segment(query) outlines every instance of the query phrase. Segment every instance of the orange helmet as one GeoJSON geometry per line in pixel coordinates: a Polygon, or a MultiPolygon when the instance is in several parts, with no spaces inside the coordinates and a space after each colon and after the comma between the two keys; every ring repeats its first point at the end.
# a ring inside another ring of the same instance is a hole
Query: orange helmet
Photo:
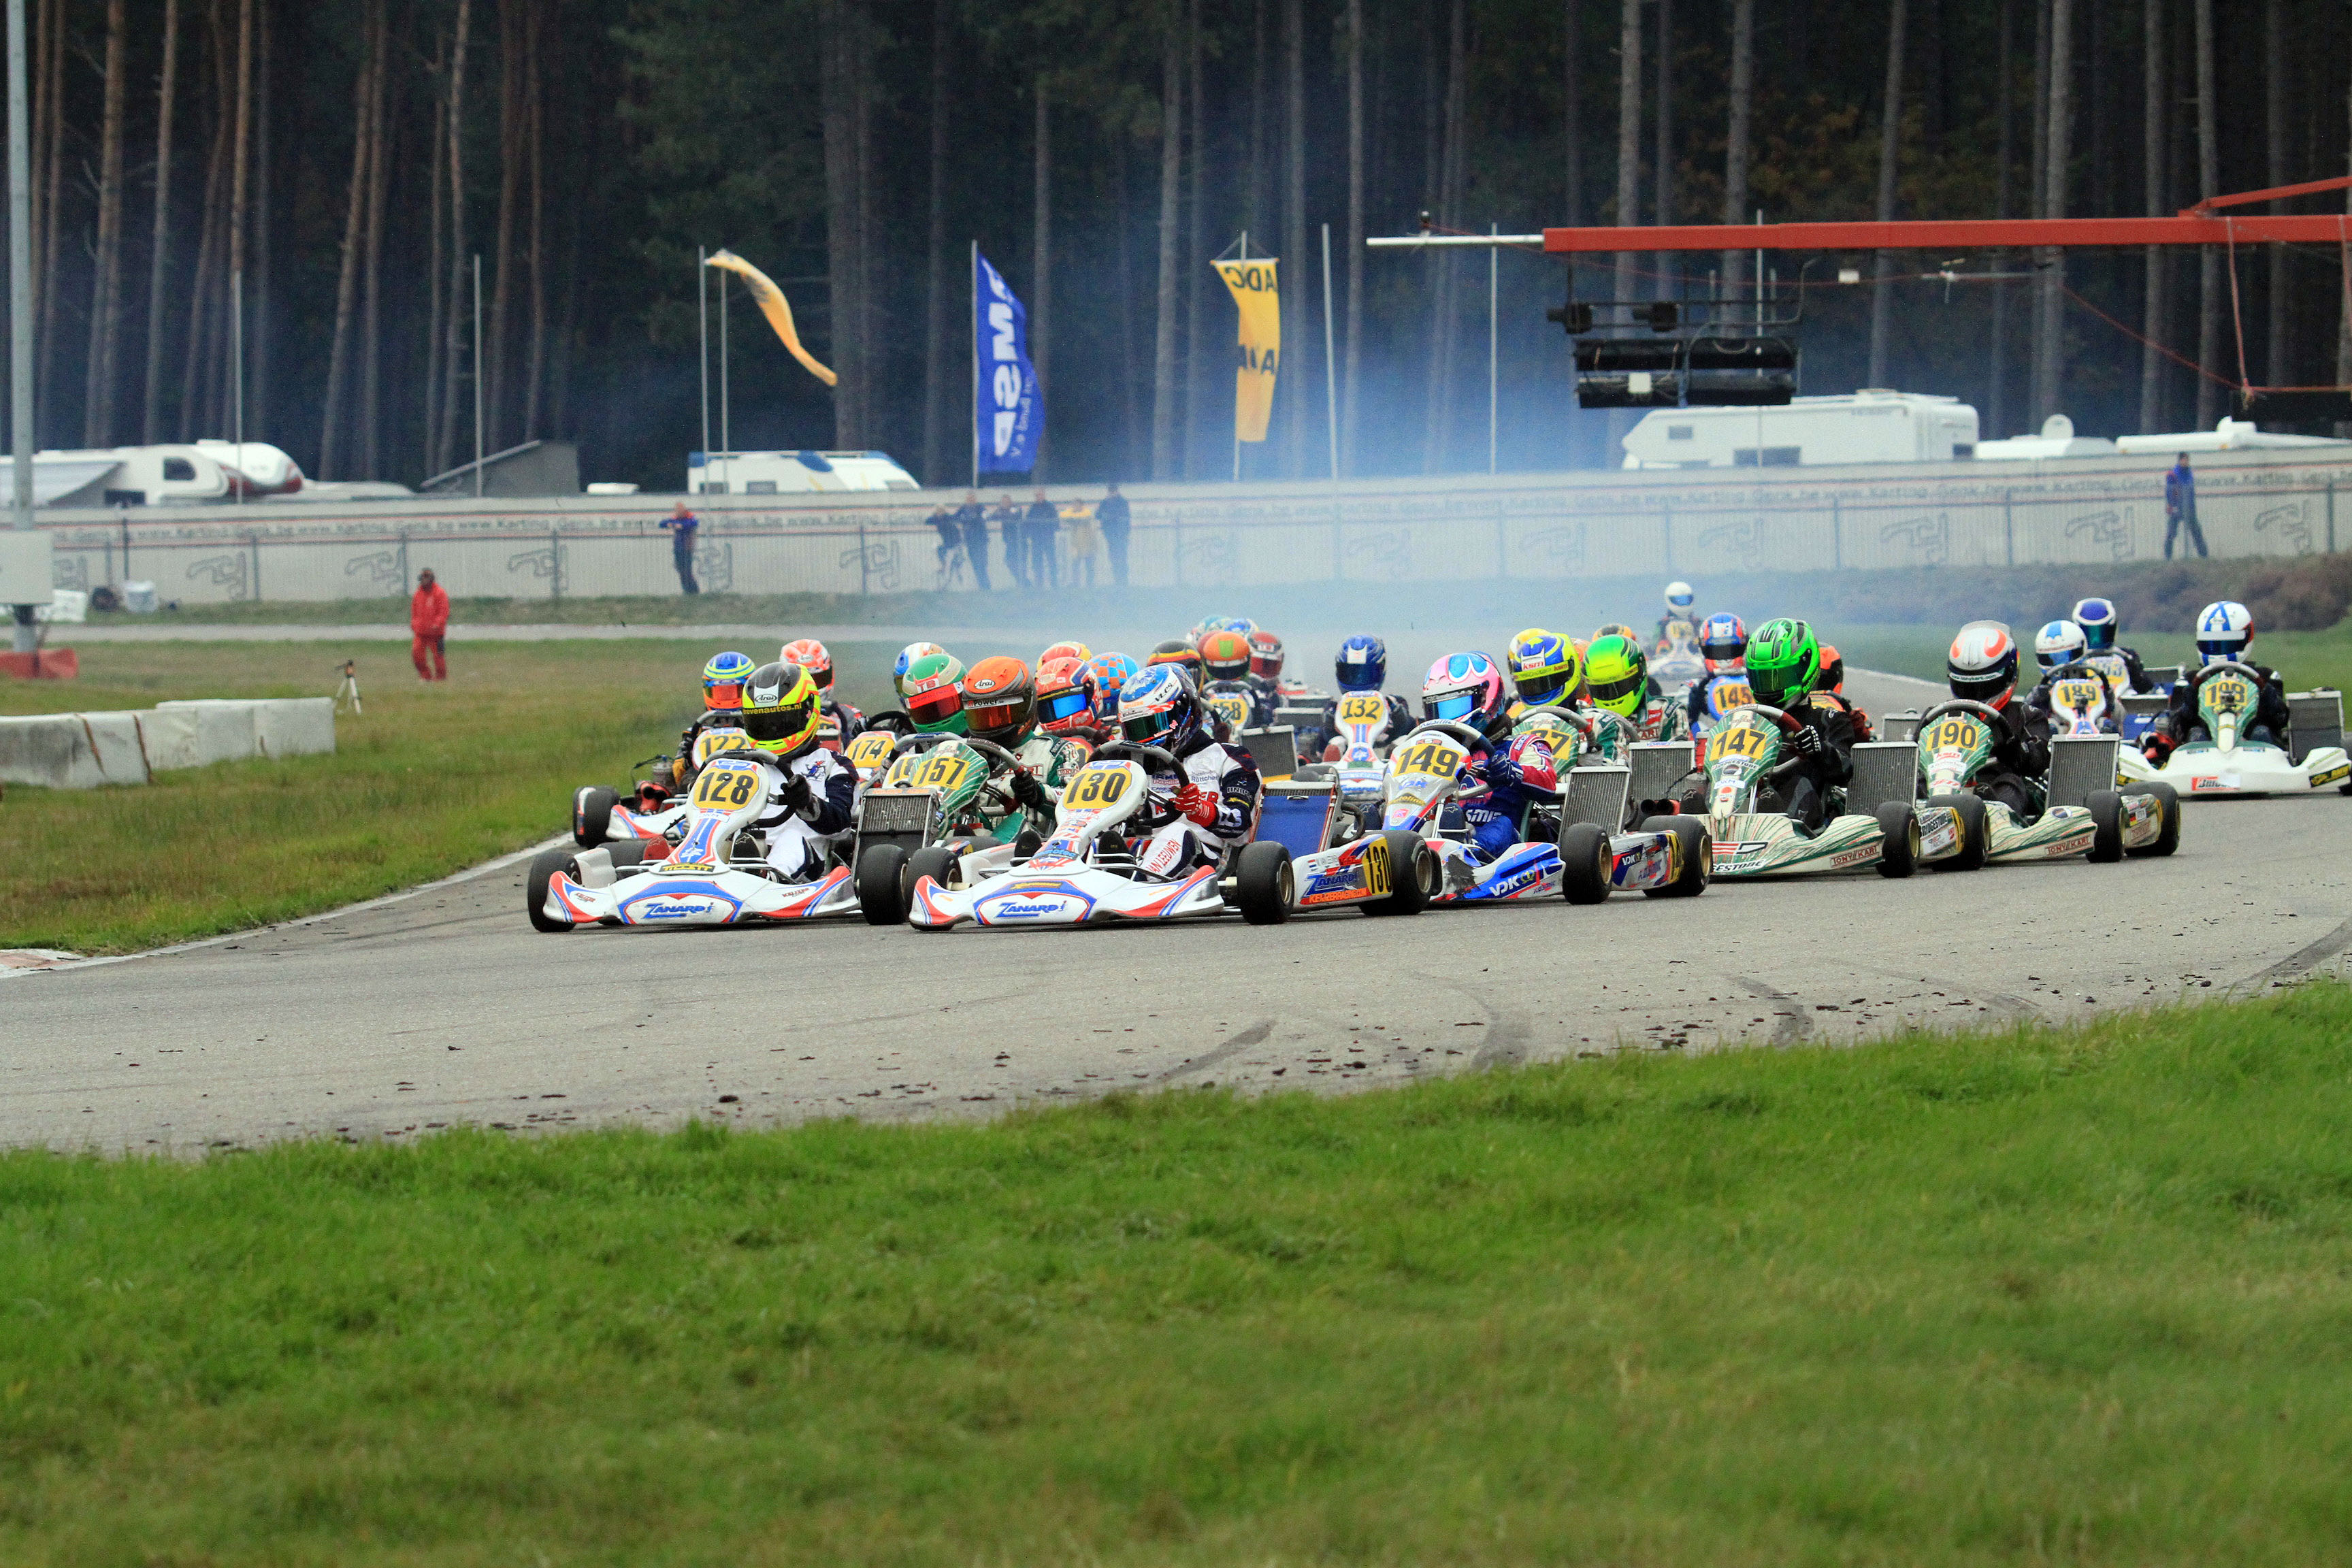
{"type": "Polygon", "coordinates": [[[1251,673],[1252,653],[1248,638],[1243,634],[1230,629],[1208,632],[1201,640],[1198,652],[1200,663],[1206,679],[1213,680],[1239,680],[1251,673]]]}
{"type": "Polygon", "coordinates": [[[1008,656],[996,656],[981,660],[965,676],[960,688],[970,736],[1008,747],[1023,742],[1035,726],[1039,688],[1026,663],[1008,656]]]}
{"type": "Polygon", "coordinates": [[[784,643],[780,652],[780,662],[798,665],[807,671],[819,690],[828,689],[833,683],[834,673],[829,653],[823,643],[812,638],[803,638],[784,643]]]}
{"type": "Polygon", "coordinates": [[[1055,643],[1039,655],[1038,666],[1041,679],[1046,666],[1057,660],[1067,658],[1084,662],[1094,658],[1093,650],[1083,643],[1074,640],[1065,640],[1055,643]]]}
{"type": "Polygon", "coordinates": [[[1841,655],[1833,646],[1825,644],[1820,647],[1821,689],[1842,694],[1845,674],[1841,655]]]}
{"type": "Polygon", "coordinates": [[[1177,638],[1158,644],[1145,660],[1146,667],[1171,664],[1188,671],[1197,682],[1202,667],[1200,652],[1189,642],[1177,638]]]}
{"type": "Polygon", "coordinates": [[[1039,729],[1049,734],[1078,734],[1094,729],[1094,710],[1097,695],[1097,683],[1087,660],[1061,657],[1041,663],[1036,684],[1036,716],[1039,729]]]}

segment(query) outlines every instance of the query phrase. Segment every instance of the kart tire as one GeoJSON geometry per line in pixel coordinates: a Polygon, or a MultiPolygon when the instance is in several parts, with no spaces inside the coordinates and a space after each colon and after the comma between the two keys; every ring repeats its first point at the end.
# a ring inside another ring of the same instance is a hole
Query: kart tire
{"type": "Polygon", "coordinates": [[[1880,876],[1890,879],[1910,878],[1916,870],[1919,836],[1916,814],[1908,802],[1892,801],[1881,804],[1876,814],[1884,839],[1883,856],[1877,867],[1880,876]]]}
{"type": "Polygon", "coordinates": [[[615,869],[637,867],[645,862],[650,848],[649,844],[641,837],[625,841],[609,843],[603,846],[615,869]]]}
{"type": "Polygon", "coordinates": [[[2116,863],[2124,859],[2125,850],[2122,828],[2123,798],[2116,790],[2105,790],[2092,793],[2084,801],[2095,825],[2095,837],[2085,858],[2094,863],[2116,863]]]}
{"type": "Polygon", "coordinates": [[[2157,796],[2162,804],[2163,816],[2158,837],[2151,844],[2137,847],[2126,847],[2126,854],[2135,858],[2157,858],[2171,856],[2178,849],[2180,829],[2181,809],[2177,791],[2169,784],[2158,781],[2151,781],[2135,787],[2131,792],[2157,796]]]}
{"type": "Polygon", "coordinates": [[[1262,840],[1244,845],[1238,858],[1233,899],[1246,922],[1255,925],[1286,923],[1290,915],[1297,888],[1288,847],[1276,840],[1262,840]]]}
{"type": "Polygon", "coordinates": [[[1404,830],[1388,830],[1380,835],[1385,843],[1391,889],[1390,896],[1358,906],[1366,916],[1414,915],[1425,909],[1434,895],[1441,875],[1435,854],[1417,834],[1404,830]]]}
{"type": "Polygon", "coordinates": [[[545,913],[544,907],[551,880],[558,874],[575,875],[577,868],[572,849],[557,847],[541,852],[530,863],[523,882],[525,910],[533,929],[543,933],[562,933],[574,930],[573,922],[552,919],[545,913]]]}
{"type": "Polygon", "coordinates": [[[887,926],[905,924],[908,916],[908,895],[912,881],[908,876],[909,855],[900,845],[878,843],[868,846],[858,858],[855,872],[856,889],[863,917],[869,925],[887,926]]]}
{"type": "Polygon", "coordinates": [[[911,899],[912,889],[927,875],[943,889],[952,890],[961,857],[953,849],[939,846],[931,846],[913,852],[907,859],[903,881],[906,896],[911,899]]]}
{"type": "Polygon", "coordinates": [[[1961,846],[1958,854],[1944,860],[1932,863],[1936,870],[1968,871],[1981,869],[1988,861],[1990,822],[1985,801],[1970,793],[1931,795],[1925,805],[1954,808],[1959,818],[1961,846]]]}
{"type": "Polygon", "coordinates": [[[573,841],[582,848],[595,847],[604,843],[611,825],[611,814],[618,800],[617,792],[607,786],[583,786],[575,792],[572,830],[573,841]]]}
{"type": "Polygon", "coordinates": [[[1613,855],[1609,835],[1595,823],[1577,823],[1570,825],[1560,835],[1559,846],[1562,871],[1561,892],[1569,903],[1579,905],[1593,905],[1604,902],[1612,890],[1611,874],[1613,868],[1613,855]]]}
{"type": "Polygon", "coordinates": [[[1677,879],[1663,888],[1644,889],[1645,898],[1695,898],[1706,890],[1711,868],[1712,840],[1703,822],[1691,816],[1674,815],[1643,821],[1640,830],[1671,832],[1677,837],[1684,868],[1677,879]]]}

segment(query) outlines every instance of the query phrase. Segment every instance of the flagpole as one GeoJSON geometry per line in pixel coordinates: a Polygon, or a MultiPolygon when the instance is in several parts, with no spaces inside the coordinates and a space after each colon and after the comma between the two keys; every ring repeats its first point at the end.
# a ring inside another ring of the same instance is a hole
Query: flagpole
{"type": "MultiPolygon", "coordinates": [[[[1495,474],[1497,465],[1497,357],[1498,246],[1490,246],[1489,331],[1489,474],[1495,474]]],[[[1498,225],[1490,224],[1490,237],[1499,236],[1498,225]]]]}
{"type": "Polygon", "coordinates": [[[476,458],[474,467],[474,493],[478,500],[483,495],[483,469],[485,434],[483,390],[480,257],[478,251],[472,258],[473,304],[473,394],[476,458]]]}
{"type": "Polygon", "coordinates": [[[1329,442],[1330,477],[1338,479],[1339,434],[1337,421],[1336,367],[1334,357],[1333,310],[1329,234],[1329,224],[1321,225],[1322,257],[1322,279],[1324,293],[1324,327],[1327,380],[1327,422],[1329,442]]]}
{"type": "MultiPolygon", "coordinates": [[[[11,527],[21,531],[33,529],[35,429],[30,229],[30,191],[26,19],[24,0],[6,0],[8,90],[8,174],[9,331],[12,468],[11,527]]],[[[35,653],[38,647],[29,605],[14,606],[13,647],[16,653],[35,653]]]]}
{"type": "Polygon", "coordinates": [[[971,333],[971,489],[976,492],[980,472],[981,450],[979,418],[981,378],[981,348],[978,337],[977,240],[971,240],[968,276],[971,290],[971,308],[968,313],[968,325],[971,333]]]}
{"type": "MultiPolygon", "coordinates": [[[[1233,478],[1235,484],[1241,480],[1242,445],[1239,434],[1240,424],[1239,392],[1237,380],[1236,386],[1236,405],[1234,417],[1233,478]]],[[[1247,230],[1241,233],[1239,240],[1239,259],[1245,263],[1248,258],[1247,240],[1247,230]]]]}
{"type": "Polygon", "coordinates": [[[729,290],[726,279],[723,275],[718,279],[719,301],[719,372],[720,450],[728,455],[726,472],[722,482],[729,483],[731,494],[731,457],[732,453],[730,386],[729,325],[729,290]]]}
{"type": "Polygon", "coordinates": [[[698,347],[700,371],[701,435],[700,447],[704,461],[704,472],[707,477],[710,447],[709,436],[709,376],[707,247],[698,247],[697,270],[698,283],[698,347]]]}

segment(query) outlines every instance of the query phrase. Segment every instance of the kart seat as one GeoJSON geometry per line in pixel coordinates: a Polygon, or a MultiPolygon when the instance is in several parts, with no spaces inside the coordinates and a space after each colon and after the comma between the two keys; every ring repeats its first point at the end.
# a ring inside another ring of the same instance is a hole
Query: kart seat
{"type": "Polygon", "coordinates": [[[1265,787],[1254,839],[1284,843],[1294,858],[1302,858],[1328,847],[1338,805],[1337,782],[1326,779],[1315,781],[1294,780],[1268,783],[1265,787]]]}
{"type": "Polygon", "coordinates": [[[2328,747],[2340,747],[2343,743],[2342,698],[2338,691],[2324,689],[2306,692],[2290,692],[2287,697],[2291,716],[2290,755],[2299,765],[2311,752],[2328,747]]]}
{"type": "MultiPolygon", "coordinates": [[[[1874,815],[1880,805],[1890,801],[1910,802],[1917,796],[1917,747],[1913,740],[1859,742],[1852,749],[1853,776],[1845,787],[1847,815],[1874,815]]],[[[1911,728],[1916,730],[1916,715],[1910,715],[1911,728]]]]}
{"type": "Polygon", "coordinates": [[[2111,735],[2052,738],[2052,764],[2046,797],[2047,806],[2084,806],[2092,794],[2116,788],[2118,738],[2111,735]]]}

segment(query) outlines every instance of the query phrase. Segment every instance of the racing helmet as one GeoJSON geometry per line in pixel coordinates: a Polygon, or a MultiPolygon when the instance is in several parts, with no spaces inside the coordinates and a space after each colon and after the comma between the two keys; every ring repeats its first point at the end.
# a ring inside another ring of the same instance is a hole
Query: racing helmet
{"type": "Polygon", "coordinates": [[[2114,647],[2120,619],[2113,603],[2102,596],[2081,599],[2074,606],[2072,619],[2082,629],[2087,649],[2093,653],[2105,652],[2114,647]]]}
{"type": "Polygon", "coordinates": [[[1798,618],[1777,618],[1761,626],[1748,644],[1746,669],[1752,694],[1760,704],[1789,710],[1818,687],[1822,670],[1822,649],[1809,624],[1798,618]]]}
{"type": "Polygon", "coordinates": [[[1073,734],[1093,728],[1097,700],[1097,684],[1089,662],[1066,658],[1042,662],[1036,677],[1036,721],[1038,729],[1048,734],[1073,734]]]}
{"type": "Polygon", "coordinates": [[[1281,676],[1285,661],[1285,650],[1282,639],[1269,631],[1259,629],[1247,634],[1247,638],[1251,650],[1251,673],[1264,680],[1276,680],[1281,676]]]}
{"type": "Polygon", "coordinates": [[[1173,665],[1186,670],[1196,679],[1202,664],[1197,648],[1192,642],[1177,639],[1171,639],[1159,644],[1146,658],[1146,666],[1173,665]]]}
{"type": "Polygon", "coordinates": [[[2082,627],[2071,620],[2054,620],[2042,626],[2037,635],[2035,651],[2039,667],[2046,673],[2080,659],[2086,652],[2086,635],[2082,627]]]}
{"type": "Polygon", "coordinates": [[[780,651],[779,662],[797,664],[808,672],[821,692],[830,689],[834,679],[833,662],[824,643],[813,638],[803,638],[785,643],[780,651]]]}
{"type": "Polygon", "coordinates": [[[1010,748],[1025,740],[1035,725],[1038,693],[1037,682],[1025,663],[1008,655],[983,658],[970,670],[961,684],[962,709],[969,736],[1010,748]]]}
{"type": "Polygon", "coordinates": [[[1461,723],[1492,737],[1507,731],[1507,699],[1502,671],[1487,654],[1471,651],[1447,655],[1434,661],[1425,675],[1422,695],[1423,719],[1461,723]]]}
{"type": "Polygon", "coordinates": [[[1379,691],[1385,679],[1386,650],[1384,641],[1377,637],[1360,635],[1349,638],[1341,645],[1335,661],[1336,683],[1340,691],[1379,691]]]}
{"type": "Polygon", "coordinates": [[[929,642],[918,642],[909,645],[898,656],[893,671],[894,685],[903,699],[907,693],[907,683],[910,670],[914,665],[924,658],[936,656],[944,657],[947,651],[938,644],[929,642]]]}
{"type": "Polygon", "coordinates": [[[1834,647],[1824,643],[1820,646],[1820,671],[1816,689],[1842,694],[1845,673],[1842,656],[1834,647]]]}
{"type": "Polygon", "coordinates": [[[1210,632],[1202,637],[1199,648],[1200,662],[1205,679],[1212,681],[1242,680],[1250,674],[1251,652],[1248,638],[1242,633],[1229,629],[1210,632]]]}
{"type": "Polygon", "coordinates": [[[1741,617],[1729,613],[1719,613],[1709,617],[1701,627],[1699,636],[1700,648],[1706,670],[1711,674],[1737,673],[1741,668],[1748,644],[1747,629],[1741,617]]]}
{"type": "Polygon", "coordinates": [[[1076,640],[1066,640],[1056,642],[1043,651],[1038,657],[1038,668],[1041,679],[1045,666],[1058,659],[1073,659],[1083,662],[1095,657],[1090,647],[1076,640]]]}
{"type": "Polygon", "coordinates": [[[1592,635],[1592,641],[1596,642],[1604,637],[1614,636],[1623,637],[1637,644],[1641,641],[1639,633],[1629,625],[1622,623],[1608,623],[1598,627],[1592,635]]]}
{"type": "Polygon", "coordinates": [[[1517,698],[1530,707],[1557,705],[1566,701],[1582,679],[1581,661],[1570,641],[1543,628],[1529,628],[1516,635],[1507,649],[1507,663],[1517,698]]]}
{"type": "Polygon", "coordinates": [[[1202,703],[1189,679],[1180,670],[1163,666],[1148,666],[1128,679],[1119,695],[1119,723],[1121,737],[1128,742],[1179,751],[1200,734],[1203,723],[1202,703]]]}
{"type": "Polygon", "coordinates": [[[1695,604],[1695,590],[1685,582],[1677,580],[1668,584],[1664,590],[1664,602],[1670,615],[1689,616],[1695,604]]]}
{"type": "Polygon", "coordinates": [[[2004,709],[2013,695],[2019,667],[2018,649],[2007,626],[1996,621],[1977,621],[1964,626],[1953,640],[1948,658],[1948,682],[1953,696],[2004,709]]]}
{"type": "Polygon", "coordinates": [[[1584,663],[1585,681],[1594,705],[1629,719],[1634,717],[1646,702],[1648,680],[1646,659],[1637,637],[1613,634],[1596,636],[1588,647],[1584,663]]]}
{"type": "Polygon", "coordinates": [[[910,665],[899,685],[910,721],[919,732],[967,732],[960,684],[965,672],[960,661],[943,652],[920,657],[910,665]]]}
{"type": "Polygon", "coordinates": [[[1093,679],[1097,723],[1103,729],[1117,729],[1119,696],[1126,680],[1140,668],[1132,658],[1118,652],[1097,655],[1087,665],[1093,679]]]}
{"type": "Polygon", "coordinates": [[[750,676],[743,688],[742,723],[755,748],[790,762],[814,748],[820,743],[820,695],[815,682],[806,670],[794,663],[778,662],[761,667],[750,676]]]}
{"type": "Polygon", "coordinates": [[[705,665],[702,677],[706,711],[732,711],[740,709],[743,683],[754,671],[749,657],[738,652],[728,651],[716,655],[705,665]]]}
{"type": "Polygon", "coordinates": [[[2244,659],[2255,630],[2252,614],[2244,605],[2232,601],[2221,601],[2205,606],[2199,614],[2196,625],[2196,645],[2202,663],[2244,659]]]}

